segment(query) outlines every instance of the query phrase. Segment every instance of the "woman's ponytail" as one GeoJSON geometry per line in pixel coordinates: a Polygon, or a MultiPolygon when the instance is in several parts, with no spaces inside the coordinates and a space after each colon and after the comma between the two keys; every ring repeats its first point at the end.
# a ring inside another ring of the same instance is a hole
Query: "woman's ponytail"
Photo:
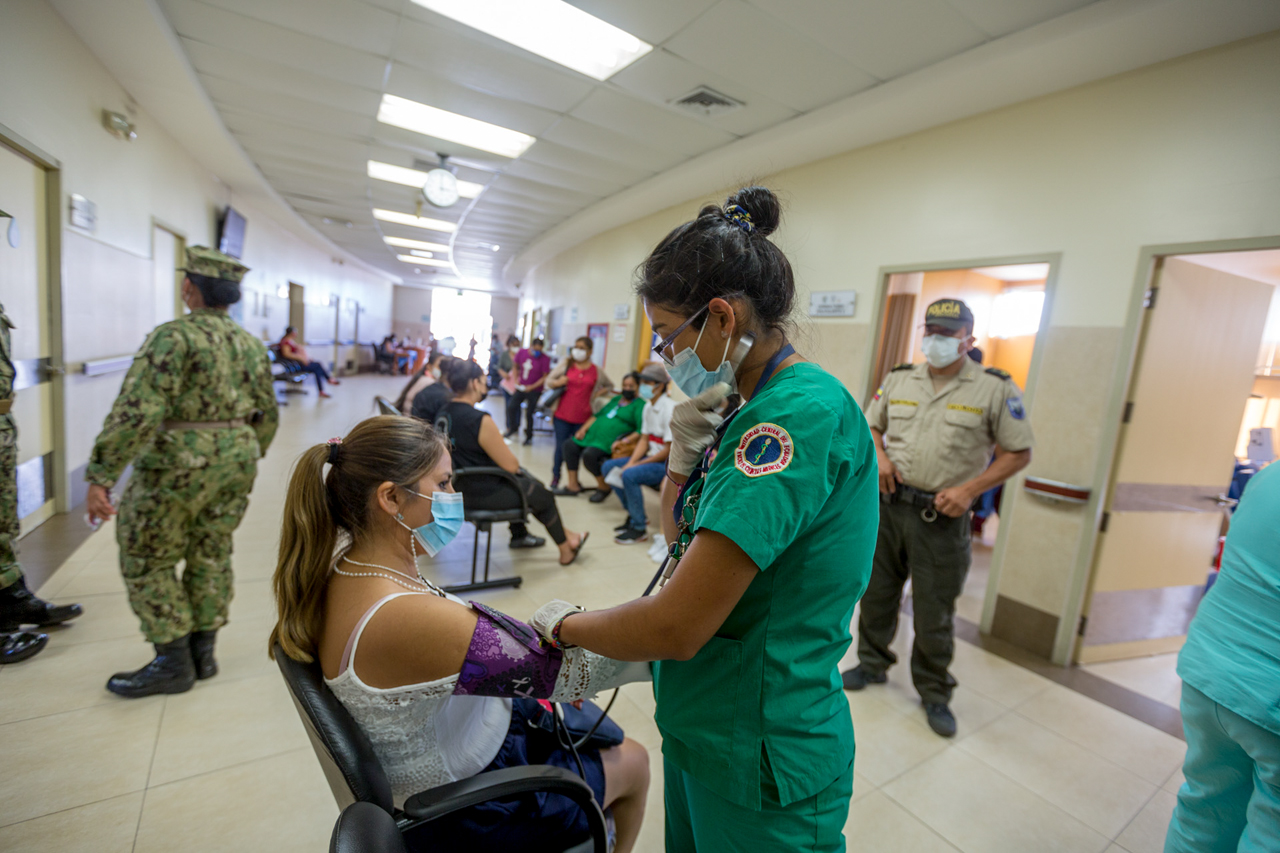
{"type": "Polygon", "coordinates": [[[269,654],[273,659],[276,644],[292,659],[307,663],[314,661],[323,620],[324,594],[328,574],[336,545],[337,526],[331,514],[323,470],[330,457],[329,445],[316,445],[304,452],[295,465],[286,496],[277,567],[273,582],[278,611],[278,621],[269,640],[269,654]]]}

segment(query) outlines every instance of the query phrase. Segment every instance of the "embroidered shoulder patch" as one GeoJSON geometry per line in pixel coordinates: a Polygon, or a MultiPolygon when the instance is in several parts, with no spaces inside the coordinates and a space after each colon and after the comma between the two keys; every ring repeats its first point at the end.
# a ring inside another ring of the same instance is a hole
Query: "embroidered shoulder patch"
{"type": "Polygon", "coordinates": [[[1025,409],[1022,403],[1021,397],[1010,397],[1007,401],[1008,410],[1011,416],[1016,420],[1022,420],[1025,416],[1025,409]]]}
{"type": "Polygon", "coordinates": [[[756,477],[781,472],[789,466],[794,454],[792,439],[786,429],[771,423],[762,423],[751,428],[744,433],[735,452],[735,467],[749,477],[756,477]]]}

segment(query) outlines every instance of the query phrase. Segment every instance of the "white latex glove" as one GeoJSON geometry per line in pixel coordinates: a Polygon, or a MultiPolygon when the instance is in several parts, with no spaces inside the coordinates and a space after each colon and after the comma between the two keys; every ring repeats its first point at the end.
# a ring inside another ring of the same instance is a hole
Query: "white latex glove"
{"type": "Polygon", "coordinates": [[[698,395],[677,405],[674,409],[671,422],[672,440],[668,463],[669,472],[687,477],[695,468],[706,450],[715,441],[715,429],[724,419],[713,411],[732,393],[728,383],[720,382],[698,395]]]}
{"type": "Polygon", "coordinates": [[[580,612],[584,609],[561,600],[552,600],[540,607],[531,618],[529,623],[539,635],[548,641],[552,641],[551,629],[569,614],[580,612]]]}

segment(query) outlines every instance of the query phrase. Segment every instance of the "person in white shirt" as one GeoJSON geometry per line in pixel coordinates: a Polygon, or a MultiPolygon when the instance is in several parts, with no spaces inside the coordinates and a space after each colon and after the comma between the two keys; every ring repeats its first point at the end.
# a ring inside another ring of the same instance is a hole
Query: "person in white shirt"
{"type": "Polygon", "coordinates": [[[627,545],[648,540],[647,523],[642,486],[659,486],[664,476],[672,438],[671,419],[675,404],[667,392],[670,379],[661,363],[655,362],[646,366],[641,372],[640,395],[647,403],[643,413],[639,441],[629,458],[611,460],[602,465],[602,474],[607,480],[615,469],[621,474],[621,488],[615,490],[628,513],[628,519],[615,530],[615,543],[627,545]]]}

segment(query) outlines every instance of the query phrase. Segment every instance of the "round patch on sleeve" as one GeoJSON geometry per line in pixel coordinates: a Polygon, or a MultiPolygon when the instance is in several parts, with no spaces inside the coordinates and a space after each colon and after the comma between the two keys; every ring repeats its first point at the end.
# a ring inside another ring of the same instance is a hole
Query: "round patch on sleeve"
{"type": "Polygon", "coordinates": [[[789,433],[780,426],[770,423],[763,423],[751,428],[744,433],[735,452],[735,467],[749,477],[756,477],[781,472],[789,466],[794,454],[793,444],[789,433]]]}

